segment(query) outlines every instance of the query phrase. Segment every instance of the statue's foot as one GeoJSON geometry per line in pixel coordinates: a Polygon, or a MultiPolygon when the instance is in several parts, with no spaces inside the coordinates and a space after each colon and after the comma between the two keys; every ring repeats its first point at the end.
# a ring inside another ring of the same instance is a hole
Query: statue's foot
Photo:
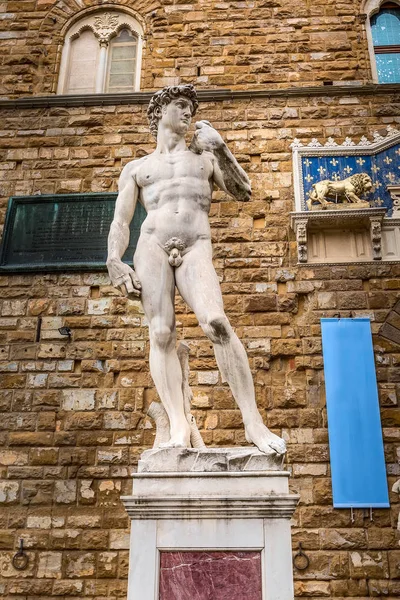
{"type": "Polygon", "coordinates": [[[260,451],[266,454],[277,454],[282,455],[286,453],[286,444],[281,438],[271,432],[262,422],[257,420],[258,421],[253,421],[245,425],[245,435],[248,442],[256,445],[260,451]]]}
{"type": "Polygon", "coordinates": [[[191,447],[190,440],[190,429],[187,423],[186,425],[175,432],[171,432],[171,436],[169,441],[164,443],[160,444],[160,448],[186,448],[191,447]]]}
{"type": "Polygon", "coordinates": [[[169,448],[187,448],[188,446],[189,445],[181,441],[176,441],[171,439],[167,442],[159,444],[159,448],[164,448],[162,449],[169,448]]]}

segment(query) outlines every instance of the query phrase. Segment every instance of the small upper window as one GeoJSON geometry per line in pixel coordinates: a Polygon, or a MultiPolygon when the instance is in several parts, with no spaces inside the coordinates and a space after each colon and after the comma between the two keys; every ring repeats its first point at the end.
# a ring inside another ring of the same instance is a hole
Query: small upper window
{"type": "Polygon", "coordinates": [[[393,3],[385,3],[381,7],[378,13],[373,15],[370,20],[372,38],[374,49],[378,82],[381,83],[400,83],[400,7],[393,3]]]}
{"type": "Polygon", "coordinates": [[[137,20],[121,12],[113,11],[111,12],[97,12],[74,24],[67,32],[62,54],[58,90],[58,94],[84,94],[108,92],[113,93],[120,93],[136,91],[140,88],[140,69],[142,30],[137,20]]]}

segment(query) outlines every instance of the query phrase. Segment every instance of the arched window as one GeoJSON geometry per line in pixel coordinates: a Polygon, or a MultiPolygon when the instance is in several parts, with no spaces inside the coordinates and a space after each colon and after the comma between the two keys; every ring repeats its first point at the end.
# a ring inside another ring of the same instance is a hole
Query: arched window
{"type": "Polygon", "coordinates": [[[392,2],[385,2],[378,7],[374,1],[366,3],[371,7],[369,13],[370,17],[369,21],[370,25],[368,32],[372,70],[374,78],[379,83],[400,83],[400,5],[392,2]]]}
{"type": "Polygon", "coordinates": [[[108,92],[113,93],[120,93],[136,91],[140,88],[140,72],[142,37],[142,27],[132,16],[116,11],[107,12],[97,12],[75,23],[67,32],[62,53],[58,90],[58,94],[84,94],[108,92]]]}

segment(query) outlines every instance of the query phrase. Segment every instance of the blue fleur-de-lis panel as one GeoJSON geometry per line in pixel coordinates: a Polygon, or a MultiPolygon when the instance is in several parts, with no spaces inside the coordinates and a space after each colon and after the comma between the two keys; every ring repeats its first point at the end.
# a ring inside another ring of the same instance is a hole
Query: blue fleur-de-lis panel
{"type": "Polygon", "coordinates": [[[386,207],[389,215],[392,211],[392,201],[386,185],[400,185],[400,143],[380,152],[370,155],[351,155],[301,156],[304,193],[304,210],[308,209],[306,203],[313,185],[318,182],[327,179],[335,181],[342,180],[358,173],[366,173],[370,176],[373,183],[373,190],[368,194],[361,195],[361,199],[369,202],[372,207],[386,207]]]}

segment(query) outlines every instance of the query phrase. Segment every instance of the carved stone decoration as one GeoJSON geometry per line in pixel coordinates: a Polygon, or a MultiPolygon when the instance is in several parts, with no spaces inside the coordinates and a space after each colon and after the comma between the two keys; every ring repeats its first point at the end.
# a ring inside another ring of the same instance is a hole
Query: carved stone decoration
{"type": "Polygon", "coordinates": [[[297,138],[296,137],[290,145],[290,148],[294,149],[299,148],[304,146],[302,142],[297,138]]]}
{"type": "Polygon", "coordinates": [[[393,202],[393,212],[392,217],[395,218],[400,218],[400,186],[393,186],[389,185],[388,184],[387,189],[389,192],[393,202]]]}
{"type": "Polygon", "coordinates": [[[371,224],[370,233],[371,238],[373,259],[376,260],[382,260],[382,234],[381,219],[377,218],[371,218],[370,220],[371,224]]]}
{"type": "MultiPolygon", "coordinates": [[[[324,179],[336,182],[344,180],[351,175],[366,173],[370,176],[373,184],[373,192],[369,198],[370,202],[363,205],[358,203],[357,208],[385,207],[388,217],[392,217],[392,208],[393,204],[387,185],[400,185],[400,173],[397,169],[398,159],[400,155],[400,130],[389,124],[384,131],[375,131],[371,137],[364,135],[359,139],[354,140],[347,136],[344,140],[337,141],[332,137],[322,141],[314,138],[306,146],[297,138],[290,144],[293,161],[293,176],[295,203],[296,211],[309,212],[308,202],[309,196],[313,191],[312,186],[324,179]]],[[[336,207],[331,197],[331,203],[328,207],[334,209],[355,208],[354,202],[336,207]]],[[[317,209],[321,209],[321,203],[313,202],[317,209]]]]}
{"type": "Polygon", "coordinates": [[[337,147],[338,145],[336,141],[331,137],[330,136],[325,144],[325,147],[337,147]]]}
{"type": "Polygon", "coordinates": [[[101,43],[108,43],[111,35],[117,32],[117,29],[119,25],[119,15],[108,12],[99,15],[95,17],[94,22],[93,28],[95,33],[99,39],[101,43]]]}
{"type": "Polygon", "coordinates": [[[353,141],[350,137],[346,137],[345,141],[343,142],[342,146],[346,147],[350,147],[355,146],[355,142],[353,142],[353,141]]]}
{"type": "Polygon", "coordinates": [[[298,246],[298,261],[301,263],[306,263],[308,258],[307,239],[307,220],[306,219],[302,220],[298,220],[295,224],[295,228],[296,238],[298,246]]]}
{"type": "Polygon", "coordinates": [[[386,138],[380,134],[376,131],[374,131],[373,134],[374,143],[383,141],[386,138]]]}
{"type": "Polygon", "coordinates": [[[328,180],[323,180],[313,184],[307,204],[309,210],[331,209],[356,208],[369,208],[369,203],[360,199],[359,195],[364,194],[368,194],[372,188],[372,182],[370,176],[366,173],[357,173],[343,180],[334,181],[328,180]]]}
{"type": "Polygon", "coordinates": [[[363,208],[356,210],[345,210],[337,211],[333,210],[298,212],[291,213],[291,226],[295,233],[298,246],[298,263],[303,264],[345,264],[349,263],[358,264],[380,260],[388,259],[388,242],[382,243],[389,219],[385,219],[385,209],[377,208],[363,208]]]}
{"type": "Polygon", "coordinates": [[[309,147],[315,148],[322,147],[322,145],[317,138],[312,138],[311,142],[308,144],[308,148],[309,147]]]}
{"type": "Polygon", "coordinates": [[[389,124],[386,128],[387,130],[387,136],[392,137],[392,136],[396,136],[399,132],[400,131],[389,124]]]}

